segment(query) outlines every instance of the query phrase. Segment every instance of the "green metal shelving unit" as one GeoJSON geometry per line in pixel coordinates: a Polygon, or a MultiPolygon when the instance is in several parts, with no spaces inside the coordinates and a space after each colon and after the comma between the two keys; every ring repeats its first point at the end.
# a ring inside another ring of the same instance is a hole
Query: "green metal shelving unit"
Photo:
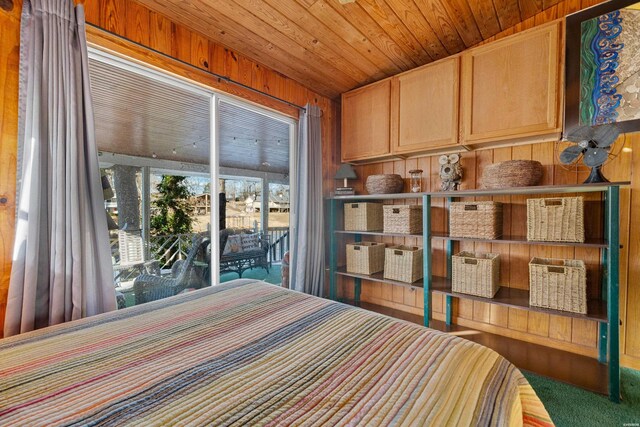
{"type": "MultiPolygon", "coordinates": [[[[491,243],[518,244],[541,244],[550,245],[594,247],[601,249],[603,270],[602,285],[602,303],[595,306],[592,313],[581,315],[559,311],[533,308],[522,302],[522,294],[517,298],[506,298],[500,301],[476,297],[472,298],[490,303],[501,304],[563,316],[585,318],[599,322],[598,357],[599,362],[608,364],[609,399],[615,402],[620,402],[619,331],[619,209],[620,187],[630,184],[627,182],[606,183],[560,186],[545,186],[527,187],[493,190],[468,190],[452,192],[436,192],[371,195],[337,196],[329,198],[330,255],[329,260],[330,284],[329,298],[337,301],[337,277],[340,275],[354,278],[354,297],[356,304],[360,302],[361,284],[363,279],[368,280],[367,276],[351,274],[338,268],[338,235],[352,235],[355,242],[360,242],[363,236],[371,235],[384,236],[401,236],[397,234],[392,235],[379,232],[351,232],[338,229],[338,219],[342,212],[344,203],[353,202],[420,199],[423,207],[423,233],[419,235],[406,235],[410,237],[422,237],[424,278],[422,284],[424,291],[424,325],[429,326],[431,307],[431,292],[445,293],[445,319],[447,326],[452,324],[452,301],[454,297],[467,298],[472,297],[451,292],[445,282],[451,278],[451,259],[455,241],[469,240],[491,243]],[[555,195],[576,193],[602,193],[604,197],[604,240],[591,239],[583,243],[528,242],[523,238],[511,237],[493,240],[450,238],[446,235],[433,235],[431,228],[431,203],[433,198],[446,198],[447,206],[456,199],[471,197],[533,195],[555,195]],[[431,248],[433,239],[444,239],[447,259],[447,278],[434,278],[431,273],[432,269],[431,248]]],[[[403,284],[383,279],[381,275],[369,279],[405,286],[421,287],[419,283],[413,284],[403,284]]]]}

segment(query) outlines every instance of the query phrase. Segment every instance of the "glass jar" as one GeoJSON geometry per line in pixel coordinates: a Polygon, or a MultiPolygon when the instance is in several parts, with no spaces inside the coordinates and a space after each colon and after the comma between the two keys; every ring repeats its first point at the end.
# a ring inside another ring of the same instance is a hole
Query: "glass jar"
{"type": "Polygon", "coordinates": [[[418,193],[422,192],[422,176],[423,170],[419,169],[417,169],[409,171],[410,177],[410,186],[411,192],[418,193]]]}

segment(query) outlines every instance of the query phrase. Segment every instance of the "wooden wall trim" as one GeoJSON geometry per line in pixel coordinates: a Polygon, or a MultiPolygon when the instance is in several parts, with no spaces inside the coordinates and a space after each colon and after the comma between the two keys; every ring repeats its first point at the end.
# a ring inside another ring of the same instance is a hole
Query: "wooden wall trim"
{"type": "Polygon", "coordinates": [[[17,155],[18,111],[18,78],[20,22],[21,4],[19,1],[10,11],[0,10],[0,91],[1,95],[0,100],[0,166],[0,199],[6,199],[6,203],[0,203],[0,337],[2,337],[11,267],[15,226],[16,163],[17,155]]]}

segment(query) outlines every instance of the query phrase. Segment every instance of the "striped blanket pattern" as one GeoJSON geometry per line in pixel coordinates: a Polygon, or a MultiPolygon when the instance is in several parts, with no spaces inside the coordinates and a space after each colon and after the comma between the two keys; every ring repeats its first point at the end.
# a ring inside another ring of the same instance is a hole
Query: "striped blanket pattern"
{"type": "Polygon", "coordinates": [[[242,280],[123,310],[0,340],[0,425],[238,425],[319,425],[438,425],[552,425],[546,411],[520,371],[494,352],[464,339],[363,310],[254,281],[242,280]]]}

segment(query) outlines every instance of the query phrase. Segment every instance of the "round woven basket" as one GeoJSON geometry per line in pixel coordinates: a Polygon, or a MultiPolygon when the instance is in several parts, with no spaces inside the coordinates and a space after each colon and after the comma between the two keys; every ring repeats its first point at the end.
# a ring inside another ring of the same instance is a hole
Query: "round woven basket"
{"type": "Polygon", "coordinates": [[[365,186],[369,194],[389,194],[402,192],[404,185],[403,178],[397,174],[381,174],[379,175],[372,175],[368,176],[366,181],[365,186]]]}
{"type": "Polygon", "coordinates": [[[482,188],[493,189],[516,187],[535,186],[540,182],[543,174],[543,167],[541,163],[537,161],[527,160],[511,160],[490,165],[485,168],[482,177],[482,188]]]}

